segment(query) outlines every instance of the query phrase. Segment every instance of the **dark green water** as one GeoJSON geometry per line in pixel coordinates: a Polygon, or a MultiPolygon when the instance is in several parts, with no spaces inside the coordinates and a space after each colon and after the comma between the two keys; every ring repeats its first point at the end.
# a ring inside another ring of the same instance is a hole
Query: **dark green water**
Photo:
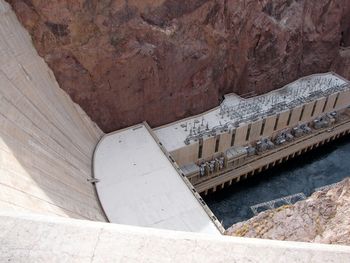
{"type": "Polygon", "coordinates": [[[255,216],[249,207],[257,204],[297,193],[303,193],[307,196],[311,195],[316,188],[332,184],[340,181],[350,175],[350,137],[348,136],[316,149],[289,161],[281,165],[257,175],[254,177],[208,196],[204,198],[208,205],[219,220],[223,222],[224,227],[227,228],[235,223],[246,220],[255,216]]]}

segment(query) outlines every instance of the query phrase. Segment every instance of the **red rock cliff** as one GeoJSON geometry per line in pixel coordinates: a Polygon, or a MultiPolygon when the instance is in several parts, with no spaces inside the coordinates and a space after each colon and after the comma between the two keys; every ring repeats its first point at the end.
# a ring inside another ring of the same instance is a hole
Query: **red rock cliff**
{"type": "Polygon", "coordinates": [[[77,0],[73,1],[65,0],[50,1],[44,0],[8,0],[31,35],[39,53],[47,62],[54,72],[62,88],[107,132],[145,120],[156,126],[200,112],[217,105],[222,94],[232,92],[245,93],[251,91],[259,93],[275,89],[306,74],[334,70],[350,78],[350,51],[345,47],[350,46],[350,0],[190,0],[186,1],[174,0],[77,0]]]}

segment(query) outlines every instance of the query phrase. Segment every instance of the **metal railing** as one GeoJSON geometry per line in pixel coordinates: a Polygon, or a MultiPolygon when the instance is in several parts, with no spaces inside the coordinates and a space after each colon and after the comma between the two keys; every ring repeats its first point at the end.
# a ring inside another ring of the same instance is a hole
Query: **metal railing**
{"type": "MultiPolygon", "coordinates": [[[[305,200],[307,196],[303,193],[298,193],[292,195],[286,196],[272,200],[254,205],[250,207],[251,211],[256,215],[260,212],[270,209],[274,209],[281,206],[293,204],[301,200],[305,200]],[[278,204],[278,206],[275,205],[278,204]]],[[[328,190],[329,190],[334,187],[338,186],[343,182],[339,182],[335,183],[316,188],[315,188],[313,192],[328,190]]]]}
{"type": "Polygon", "coordinates": [[[277,208],[276,205],[278,202],[280,205],[278,207],[283,205],[292,204],[298,201],[307,199],[304,193],[298,193],[296,194],[295,194],[283,197],[269,201],[250,206],[250,208],[254,214],[255,215],[257,215],[259,212],[259,208],[263,208],[263,210],[262,211],[270,209],[274,209],[277,208]]]}

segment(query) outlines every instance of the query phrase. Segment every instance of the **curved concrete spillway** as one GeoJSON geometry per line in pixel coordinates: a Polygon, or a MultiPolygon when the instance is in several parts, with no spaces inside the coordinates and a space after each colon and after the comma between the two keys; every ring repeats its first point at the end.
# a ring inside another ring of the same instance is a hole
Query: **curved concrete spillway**
{"type": "Polygon", "coordinates": [[[87,181],[91,176],[91,161],[94,148],[103,133],[87,116],[78,105],[74,104],[66,93],[60,89],[53,74],[46,64],[38,55],[32,44],[31,38],[21,25],[7,3],[0,1],[0,175],[0,208],[22,210],[78,218],[105,221],[97,200],[93,185],[87,181]]]}

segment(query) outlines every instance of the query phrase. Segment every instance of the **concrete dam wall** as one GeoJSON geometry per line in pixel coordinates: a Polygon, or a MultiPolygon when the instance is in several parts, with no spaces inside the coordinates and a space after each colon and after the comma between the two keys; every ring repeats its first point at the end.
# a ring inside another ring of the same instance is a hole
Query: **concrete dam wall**
{"type": "Polygon", "coordinates": [[[99,206],[93,185],[86,180],[91,178],[92,155],[96,144],[103,134],[100,130],[78,106],[74,104],[67,94],[60,89],[53,74],[44,61],[40,58],[32,44],[31,37],[22,26],[8,4],[0,0],[0,175],[0,210],[13,209],[17,211],[34,212],[75,218],[105,221],[103,214],[99,206]]]}

